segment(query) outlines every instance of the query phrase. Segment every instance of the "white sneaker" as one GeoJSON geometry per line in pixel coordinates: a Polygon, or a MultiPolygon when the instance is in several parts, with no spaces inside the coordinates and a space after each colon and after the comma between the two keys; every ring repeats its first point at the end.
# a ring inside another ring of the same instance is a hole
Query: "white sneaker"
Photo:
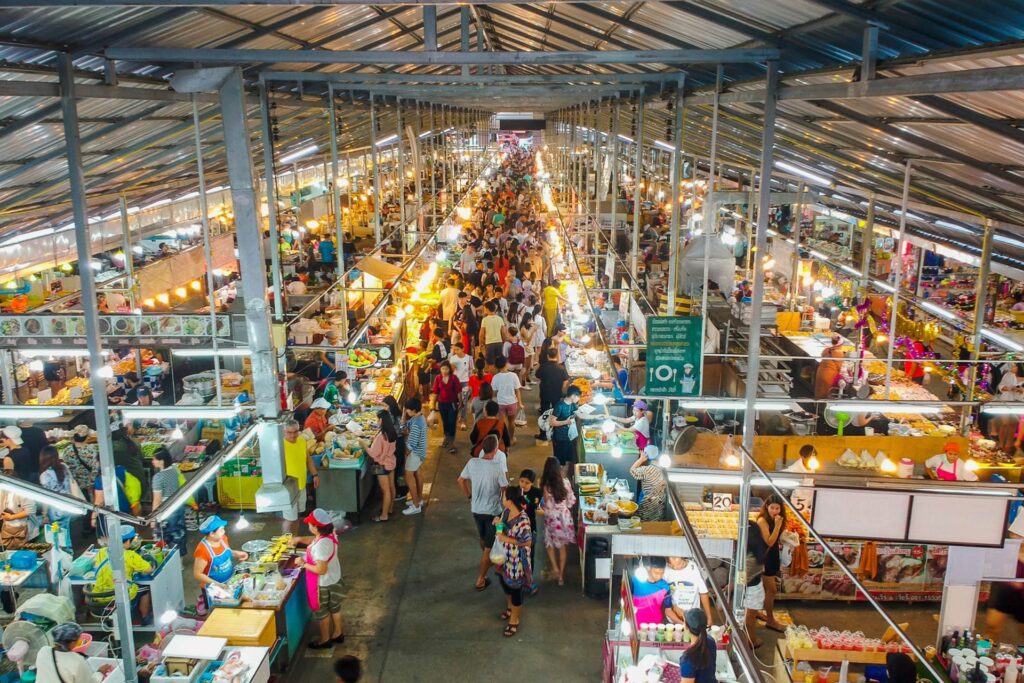
{"type": "Polygon", "coordinates": [[[401,512],[404,515],[410,515],[408,516],[419,514],[422,512],[422,507],[420,506],[411,505],[401,512]]]}

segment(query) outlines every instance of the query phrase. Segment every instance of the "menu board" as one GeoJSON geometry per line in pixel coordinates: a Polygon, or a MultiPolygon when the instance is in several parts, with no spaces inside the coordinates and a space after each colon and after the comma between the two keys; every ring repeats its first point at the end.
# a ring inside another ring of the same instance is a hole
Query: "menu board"
{"type": "MultiPolygon", "coordinates": [[[[101,337],[108,342],[107,346],[137,343],[149,343],[166,345],[193,344],[211,337],[211,321],[209,315],[110,315],[99,317],[98,325],[101,337]]],[[[0,346],[13,347],[37,346],[48,347],[85,346],[86,329],[84,315],[44,315],[4,316],[0,319],[0,346]]],[[[231,332],[229,316],[216,316],[216,337],[229,337],[231,332]]]]}
{"type": "Polygon", "coordinates": [[[652,396],[672,397],[699,396],[701,386],[700,382],[703,318],[686,316],[647,317],[646,333],[647,353],[646,366],[647,370],[645,394],[652,396]]]}
{"type": "MultiPolygon", "coordinates": [[[[855,541],[832,541],[829,546],[841,559],[843,564],[855,574],[860,575],[861,581],[876,599],[888,601],[940,600],[946,573],[948,546],[906,543],[875,543],[876,561],[869,566],[862,568],[862,558],[867,542],[855,541]]],[[[780,598],[811,599],[863,600],[864,596],[836,563],[826,555],[820,544],[808,543],[808,572],[802,576],[792,576],[789,566],[782,567],[780,598]]]]}

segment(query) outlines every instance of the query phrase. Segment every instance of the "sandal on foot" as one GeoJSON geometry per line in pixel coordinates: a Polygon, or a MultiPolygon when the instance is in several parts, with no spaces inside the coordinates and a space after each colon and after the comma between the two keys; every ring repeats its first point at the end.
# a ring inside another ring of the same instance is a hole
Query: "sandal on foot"
{"type": "Polygon", "coordinates": [[[312,650],[323,650],[334,647],[334,643],[330,640],[320,643],[316,643],[310,642],[307,647],[312,650]]]}
{"type": "Polygon", "coordinates": [[[511,610],[504,610],[499,616],[499,618],[506,621],[510,618],[511,614],[511,610]]]}
{"type": "Polygon", "coordinates": [[[380,515],[372,517],[372,521],[375,522],[385,522],[389,521],[389,518],[382,518],[380,515]]]}
{"type": "Polygon", "coordinates": [[[520,624],[513,624],[509,623],[506,627],[503,632],[503,637],[512,637],[516,635],[520,624]]]}
{"type": "Polygon", "coordinates": [[[476,585],[475,588],[476,591],[482,591],[486,589],[491,583],[490,578],[485,578],[483,585],[476,585]]]}

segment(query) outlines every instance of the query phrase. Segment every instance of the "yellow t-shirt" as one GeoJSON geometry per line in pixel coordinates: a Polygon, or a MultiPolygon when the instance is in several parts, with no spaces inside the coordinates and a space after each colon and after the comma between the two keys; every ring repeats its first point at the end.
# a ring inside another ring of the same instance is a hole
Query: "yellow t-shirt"
{"type": "Polygon", "coordinates": [[[298,436],[295,442],[289,442],[286,438],[283,442],[284,446],[285,472],[287,476],[295,477],[300,491],[306,488],[308,475],[307,460],[308,447],[306,439],[302,436],[298,436]]]}
{"type": "Polygon", "coordinates": [[[550,285],[543,290],[544,308],[549,309],[555,309],[557,306],[560,293],[558,289],[550,285]]]}
{"type": "MultiPolygon", "coordinates": [[[[96,575],[93,587],[93,593],[108,593],[114,590],[112,567],[110,563],[103,564],[107,558],[108,552],[107,548],[101,548],[94,561],[94,566],[100,567],[96,575]]],[[[146,574],[152,570],[152,566],[141,557],[135,550],[126,549],[124,555],[127,575],[129,583],[129,595],[131,599],[135,598],[139,588],[132,580],[136,574],[146,574]]]]}
{"type": "Polygon", "coordinates": [[[483,318],[481,322],[481,326],[485,333],[484,340],[485,344],[499,343],[503,341],[502,332],[505,323],[501,317],[495,314],[491,314],[483,318]]]}

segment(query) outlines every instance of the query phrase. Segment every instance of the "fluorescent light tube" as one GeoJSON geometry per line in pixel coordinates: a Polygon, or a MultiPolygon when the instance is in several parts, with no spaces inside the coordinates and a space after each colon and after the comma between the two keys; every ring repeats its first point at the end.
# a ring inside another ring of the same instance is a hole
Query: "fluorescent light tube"
{"type": "MultiPolygon", "coordinates": [[[[716,409],[727,410],[746,410],[746,402],[739,400],[698,400],[696,401],[683,401],[681,406],[685,409],[694,410],[712,410],[716,409]]],[[[755,410],[783,410],[793,407],[793,402],[785,401],[765,401],[759,400],[755,402],[755,410]]]]}
{"type": "Polygon", "coordinates": [[[417,137],[422,138],[423,138],[432,134],[434,132],[432,131],[427,131],[422,133],[417,137]]]}
{"type": "Polygon", "coordinates": [[[990,403],[981,406],[981,412],[993,415],[1020,415],[1024,414],[1024,404],[1018,404],[990,403]]]}
{"type": "Polygon", "coordinates": [[[52,492],[37,490],[33,487],[24,486],[9,478],[4,478],[0,483],[0,490],[16,493],[35,502],[72,514],[83,514],[90,509],[86,504],[77,504],[67,500],[62,496],[55,496],[52,492]]]}
{"type": "Polygon", "coordinates": [[[859,277],[863,274],[860,271],[853,268],[844,264],[840,264],[839,267],[844,271],[852,275],[859,277]]]}
{"type": "Polygon", "coordinates": [[[0,419],[20,419],[24,418],[39,419],[50,419],[59,417],[63,415],[63,411],[60,409],[40,407],[36,408],[31,406],[17,407],[0,407],[0,419]]]}
{"type": "Polygon", "coordinates": [[[982,336],[987,338],[996,343],[1001,345],[1010,350],[1018,352],[1024,351],[1024,346],[1000,334],[986,328],[983,328],[981,332],[982,336]]]}
{"type": "Polygon", "coordinates": [[[171,199],[162,199],[145,206],[143,206],[141,210],[145,211],[167,205],[171,203],[171,199]]]}
{"type": "Polygon", "coordinates": [[[382,139],[377,141],[376,146],[378,147],[386,145],[392,143],[398,139],[398,134],[392,134],[382,139]]]}
{"type": "Polygon", "coordinates": [[[814,250],[809,251],[812,257],[823,260],[827,260],[828,258],[824,253],[814,250]]]}
{"type": "Polygon", "coordinates": [[[674,152],[675,150],[674,146],[667,143],[659,140],[655,140],[654,145],[663,149],[667,151],[674,152]]]}
{"type": "Polygon", "coordinates": [[[223,349],[176,349],[172,350],[173,355],[181,357],[238,357],[251,355],[251,350],[247,348],[225,348],[223,349]]]}
{"type": "Polygon", "coordinates": [[[207,194],[218,192],[227,189],[226,187],[222,186],[217,186],[212,188],[208,188],[206,191],[207,194]]]}
{"type": "Polygon", "coordinates": [[[829,404],[829,408],[845,412],[877,412],[895,414],[937,414],[942,410],[942,405],[929,405],[913,404],[897,401],[884,401],[850,402],[841,401],[829,404]]]}
{"type": "Polygon", "coordinates": [[[935,225],[943,228],[967,234],[975,234],[975,231],[963,226],[946,221],[940,220],[935,221],[935,225]]]}
{"type": "Polygon", "coordinates": [[[619,134],[618,137],[619,139],[631,144],[635,141],[631,138],[622,134],[619,134]]]}
{"type": "Polygon", "coordinates": [[[318,151],[318,147],[315,143],[286,155],[279,159],[279,163],[285,164],[293,162],[311,155],[318,151]]]}
{"type": "MultiPolygon", "coordinates": [[[[669,470],[668,479],[671,483],[720,485],[727,486],[742,486],[743,478],[742,474],[729,473],[712,470],[703,471],[694,469],[684,471],[669,470]]],[[[783,477],[775,477],[753,476],[750,480],[751,486],[767,486],[771,484],[783,489],[793,489],[802,485],[801,480],[783,477]]]]}
{"type": "Polygon", "coordinates": [[[235,408],[199,407],[185,409],[173,407],[163,408],[137,408],[129,406],[121,408],[123,416],[127,419],[206,419],[214,420],[232,418],[239,411],[235,408]]]}
{"type": "MultiPolygon", "coordinates": [[[[19,353],[25,357],[89,357],[89,350],[80,348],[55,348],[53,349],[19,349],[19,353]]],[[[101,355],[109,355],[110,351],[103,350],[101,355]]]]}
{"type": "Polygon", "coordinates": [[[874,286],[882,290],[890,293],[894,293],[895,291],[894,287],[885,282],[877,280],[873,280],[872,283],[874,286]]]}
{"type": "Polygon", "coordinates": [[[920,303],[920,307],[943,318],[950,320],[957,320],[958,316],[943,308],[935,304],[928,302],[920,303]]]}
{"type": "Polygon", "coordinates": [[[172,496],[159,510],[155,516],[156,521],[164,522],[171,516],[207,481],[218,472],[223,464],[237,456],[259,433],[262,428],[262,424],[258,424],[250,429],[226,452],[212,459],[207,466],[181,489],[172,496]]]}
{"type": "Polygon", "coordinates": [[[811,171],[784,161],[778,161],[774,164],[776,168],[802,177],[816,183],[823,185],[832,185],[832,179],[815,173],[811,171]]]}

